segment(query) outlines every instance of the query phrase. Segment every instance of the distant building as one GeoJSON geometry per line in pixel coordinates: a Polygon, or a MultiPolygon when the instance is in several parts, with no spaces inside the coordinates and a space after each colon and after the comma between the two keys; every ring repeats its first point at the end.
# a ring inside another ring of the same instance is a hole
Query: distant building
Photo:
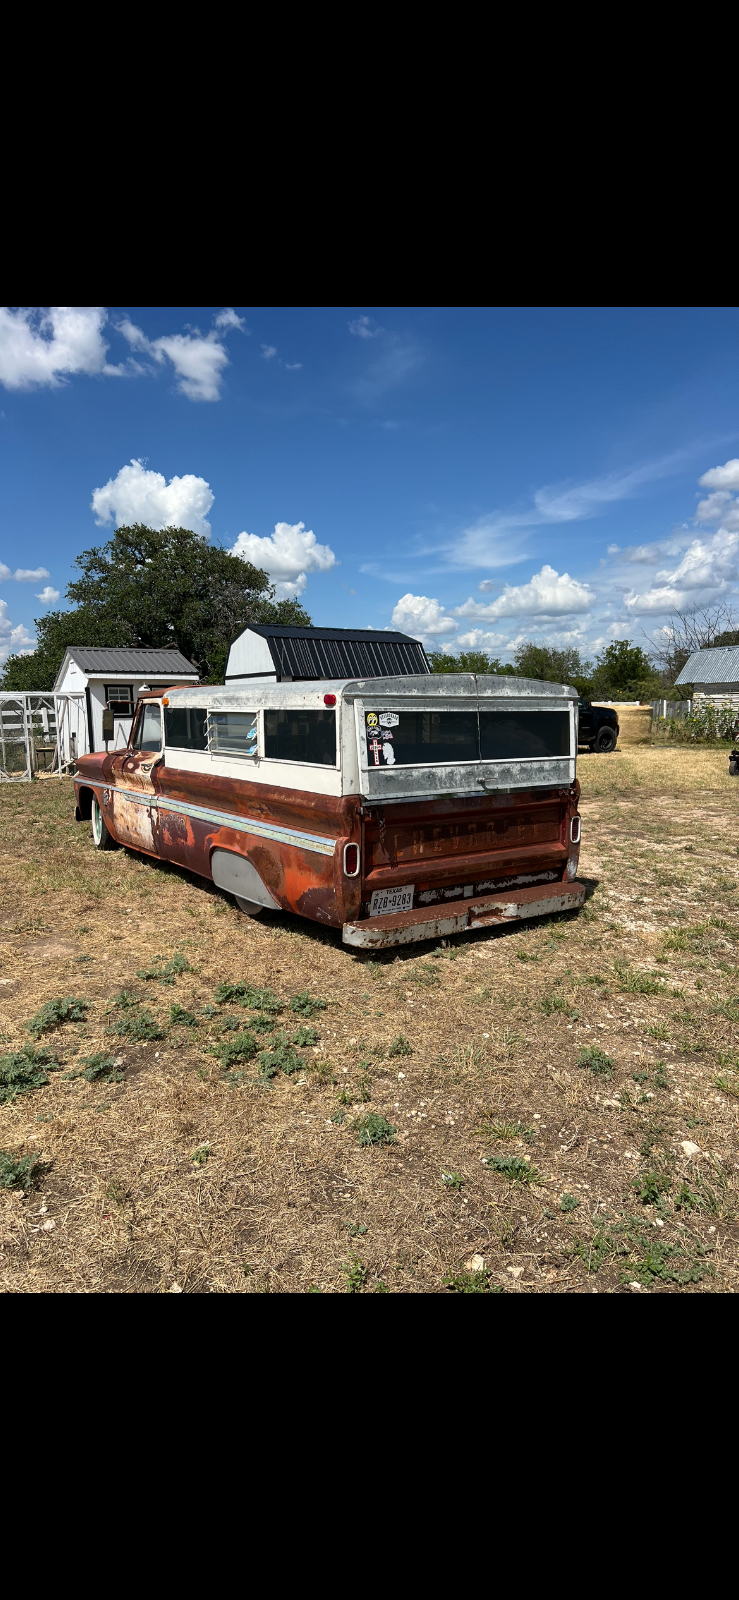
{"type": "Polygon", "coordinates": [[[85,715],[60,723],[61,760],[68,761],[86,752],[103,749],[102,714],[107,705],[114,711],[114,737],[110,744],[111,749],[126,747],[137,698],[143,688],[165,687],[176,684],[198,684],[199,675],[194,665],[176,649],[127,649],[87,648],[72,646],[67,649],[54,685],[54,692],[78,696],[85,715]]]}
{"type": "Polygon", "coordinates": [[[702,649],[691,655],[675,682],[676,686],[692,683],[695,687],[694,700],[710,700],[718,704],[728,702],[739,707],[739,645],[702,649]]]}
{"type": "Polygon", "coordinates": [[[430,668],[423,646],[416,640],[400,632],[255,624],[248,627],[231,646],[226,672],[226,683],[315,681],[338,679],[363,679],[392,676],[426,675],[430,668]]]}

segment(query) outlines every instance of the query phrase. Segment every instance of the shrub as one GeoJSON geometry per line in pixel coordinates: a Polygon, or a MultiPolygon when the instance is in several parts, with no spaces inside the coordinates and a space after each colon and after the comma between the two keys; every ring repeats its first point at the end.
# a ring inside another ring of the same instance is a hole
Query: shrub
{"type": "Polygon", "coordinates": [[[388,1048],[387,1054],[389,1058],[405,1056],[409,1056],[413,1053],[411,1044],[408,1039],[401,1034],[399,1034],[388,1048]]]}
{"type": "Polygon", "coordinates": [[[489,1168],[514,1181],[529,1183],[538,1181],[538,1172],[521,1156],[509,1155],[511,1156],[491,1156],[483,1158],[483,1164],[489,1168]]]}
{"type": "Polygon", "coordinates": [[[312,996],[305,991],[290,999],[290,1009],[299,1015],[309,1019],[321,1011],[327,1009],[327,1001],[312,996]]]}
{"type": "Polygon", "coordinates": [[[89,1002],[70,997],[56,999],[45,1003],[26,1026],[28,1031],[37,1039],[43,1033],[60,1026],[67,1021],[84,1021],[86,1012],[89,1008],[89,1002]]]}
{"type": "Polygon", "coordinates": [[[381,1115],[377,1113],[369,1112],[356,1119],[353,1125],[358,1135],[358,1142],[361,1147],[367,1147],[377,1145],[386,1145],[394,1142],[397,1129],[393,1126],[381,1115]]]}
{"type": "Polygon", "coordinates": [[[594,1075],[612,1078],[614,1068],[614,1064],[611,1058],[597,1046],[589,1046],[580,1050],[576,1064],[580,1067],[588,1068],[594,1075]]]}
{"type": "Polygon", "coordinates": [[[59,1064],[54,1056],[47,1050],[36,1051],[29,1044],[18,1051],[12,1052],[0,1058],[0,1103],[8,1103],[13,1101],[20,1095],[44,1086],[49,1083],[48,1070],[58,1070],[59,1064]]]}
{"type": "Polygon", "coordinates": [[[115,1059],[110,1055],[102,1053],[96,1053],[89,1057],[83,1058],[82,1065],[86,1068],[82,1073],[83,1078],[90,1083],[99,1080],[109,1083],[123,1082],[124,1074],[116,1065],[115,1059]]]}
{"type": "Polygon", "coordinates": [[[159,1040],[165,1037],[165,1033],[147,1007],[137,1007],[128,1014],[118,1018],[107,1027],[106,1032],[125,1037],[132,1043],[148,1040],[159,1040]]]}
{"type": "Polygon", "coordinates": [[[0,1187],[8,1189],[21,1188],[27,1192],[31,1187],[38,1170],[42,1165],[39,1154],[28,1154],[16,1159],[7,1151],[0,1150],[0,1187]]]}
{"type": "Polygon", "coordinates": [[[162,957],[156,959],[152,966],[148,968],[137,970],[137,976],[145,981],[155,980],[169,986],[173,985],[176,977],[187,971],[192,970],[185,957],[180,953],[176,953],[165,963],[162,957]]]}

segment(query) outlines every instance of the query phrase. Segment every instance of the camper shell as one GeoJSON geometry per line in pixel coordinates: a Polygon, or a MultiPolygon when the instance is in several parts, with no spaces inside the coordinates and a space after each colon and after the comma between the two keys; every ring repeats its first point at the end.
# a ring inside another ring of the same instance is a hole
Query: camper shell
{"type": "Polygon", "coordinates": [[[253,915],[264,909],[291,911],[341,930],[345,943],[371,949],[577,908],[586,891],[576,878],[580,833],[577,776],[577,692],[567,686],[510,677],[423,674],[413,676],[283,683],[250,681],[218,686],[178,687],[141,696],[127,750],[83,757],[75,780],[78,818],[91,817],[96,844],[126,844],[210,878],[253,915]]]}

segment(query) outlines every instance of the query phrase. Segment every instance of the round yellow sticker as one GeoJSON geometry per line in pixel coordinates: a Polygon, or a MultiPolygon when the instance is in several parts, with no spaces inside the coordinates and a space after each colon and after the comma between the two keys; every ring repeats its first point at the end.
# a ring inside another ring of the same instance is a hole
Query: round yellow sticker
{"type": "Polygon", "coordinates": [[[378,717],[376,713],[371,712],[366,715],[367,727],[376,727],[378,724],[378,717]]]}

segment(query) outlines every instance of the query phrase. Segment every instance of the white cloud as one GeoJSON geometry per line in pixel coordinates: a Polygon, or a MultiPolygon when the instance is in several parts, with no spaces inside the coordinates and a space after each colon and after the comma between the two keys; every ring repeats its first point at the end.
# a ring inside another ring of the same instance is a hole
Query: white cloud
{"type": "Polygon", "coordinates": [[[45,604],[51,604],[57,601],[60,597],[60,592],[48,584],[36,597],[45,604]]]}
{"type": "Polygon", "coordinates": [[[9,617],[7,604],[4,600],[0,600],[0,661],[5,660],[10,654],[31,652],[35,647],[37,641],[28,632],[23,624],[13,625],[9,617]]]}
{"type": "Polygon", "coordinates": [[[350,333],[355,336],[366,340],[375,338],[385,331],[381,326],[377,325],[372,326],[370,319],[367,315],[361,315],[359,318],[349,321],[348,325],[350,333]]]}
{"type": "Polygon", "coordinates": [[[560,575],[550,566],[546,564],[528,583],[515,586],[507,585],[498,599],[485,606],[471,597],[462,606],[454,608],[454,616],[490,621],[506,616],[526,615],[537,616],[556,616],[589,611],[597,599],[590,586],[570,577],[567,573],[560,575]]]}
{"type": "Polygon", "coordinates": [[[507,635],[478,629],[473,629],[459,636],[448,645],[448,649],[483,650],[490,652],[503,648],[508,649],[510,641],[507,635]]]}
{"type": "Polygon", "coordinates": [[[102,335],[107,316],[103,307],[2,308],[0,312],[0,380],[9,390],[22,390],[41,386],[58,387],[74,374],[99,375],[121,375],[126,368],[110,366],[106,360],[108,347],[102,335]]]}
{"type": "Polygon", "coordinates": [[[457,632],[457,624],[451,616],[447,615],[444,608],[437,599],[407,593],[397,603],[392,614],[392,623],[395,628],[419,638],[428,637],[434,638],[445,633],[457,632]]]}
{"type": "Polygon", "coordinates": [[[237,315],[232,308],[225,308],[214,318],[214,326],[219,329],[225,331],[237,329],[245,333],[249,332],[246,325],[245,319],[237,315]]]}
{"type": "Polygon", "coordinates": [[[723,465],[708,470],[698,480],[701,487],[718,490],[739,491],[739,458],[732,458],[723,465]]]}
{"type": "Polygon", "coordinates": [[[277,348],[268,345],[262,344],[261,347],[262,358],[268,361],[275,357],[277,353],[277,348]]]}
{"type": "Polygon", "coordinates": [[[11,578],[11,569],[0,561],[0,581],[5,581],[11,578]]]}
{"type": "Polygon", "coordinates": [[[739,575],[739,533],[721,529],[709,539],[700,538],[694,539],[674,570],[657,571],[653,586],[643,593],[633,592],[625,596],[625,602],[631,614],[638,615],[682,609],[700,599],[704,602],[717,598],[728,591],[739,575]]]}
{"type": "Polygon", "coordinates": [[[286,370],[291,371],[302,370],[302,363],[285,363],[286,370]]]}
{"type": "Polygon", "coordinates": [[[113,521],[117,527],[139,522],[155,529],[162,529],[167,526],[183,526],[207,538],[211,530],[206,518],[215,499],[205,479],[191,474],[173,477],[168,484],[162,474],[146,468],[141,460],[133,459],[102,487],[94,490],[91,503],[98,525],[110,525],[113,521]]]}
{"type": "Polygon", "coordinates": [[[190,333],[164,336],[151,340],[127,317],[118,324],[118,330],[134,350],[147,355],[161,366],[167,358],[174,367],[177,377],[177,390],[191,400],[211,402],[219,399],[223,368],[230,363],[227,351],[213,329],[203,336],[197,329],[190,333]]]}
{"type": "Polygon", "coordinates": [[[13,574],[14,581],[27,582],[36,582],[49,577],[49,573],[47,569],[43,567],[39,567],[35,569],[17,569],[13,574]]]}
{"type": "Polygon", "coordinates": [[[271,579],[276,583],[276,598],[294,598],[303,593],[307,582],[307,573],[313,571],[329,571],[336,563],[336,556],[329,546],[318,543],[313,532],[305,529],[303,521],[293,525],[278,521],[273,535],[263,537],[245,532],[241,532],[230,552],[267,571],[271,579]]]}

